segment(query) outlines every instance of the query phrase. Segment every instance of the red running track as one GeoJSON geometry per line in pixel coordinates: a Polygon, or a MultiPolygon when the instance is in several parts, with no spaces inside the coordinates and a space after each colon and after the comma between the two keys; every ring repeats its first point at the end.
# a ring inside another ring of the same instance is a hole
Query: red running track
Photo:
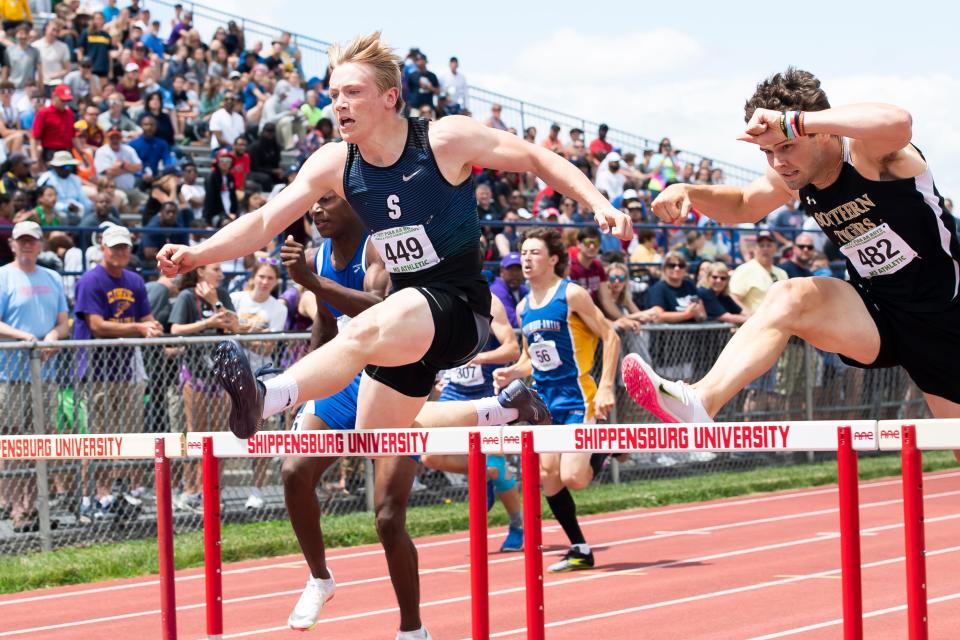
{"type": "MultiPolygon", "coordinates": [[[[840,637],[840,589],[837,496],[836,486],[661,508],[621,512],[583,518],[583,529],[596,554],[599,566],[595,570],[545,577],[547,638],[764,639],[783,638],[828,639],[840,637]]],[[[0,638],[65,639],[109,636],[144,639],[159,637],[158,584],[155,576],[0,596],[0,638]]],[[[906,637],[902,510],[898,478],[860,485],[865,638],[898,640],[906,637]]],[[[304,563],[295,556],[228,565],[224,577],[225,638],[304,638],[284,625],[306,578],[304,563]]],[[[339,581],[337,596],[325,607],[315,638],[392,639],[398,618],[382,552],[375,546],[333,550],[328,560],[339,581]]],[[[956,637],[960,620],[960,471],[928,474],[925,479],[931,639],[956,637]]],[[[423,618],[436,639],[464,640],[469,637],[469,549],[464,533],[419,539],[423,618]]],[[[496,552],[504,532],[496,529],[490,536],[491,636],[522,639],[525,635],[522,554],[501,555],[496,552]]],[[[177,573],[178,637],[190,640],[205,638],[202,569],[177,573]]],[[[563,533],[549,522],[544,531],[547,565],[565,550],[563,533]]]]}

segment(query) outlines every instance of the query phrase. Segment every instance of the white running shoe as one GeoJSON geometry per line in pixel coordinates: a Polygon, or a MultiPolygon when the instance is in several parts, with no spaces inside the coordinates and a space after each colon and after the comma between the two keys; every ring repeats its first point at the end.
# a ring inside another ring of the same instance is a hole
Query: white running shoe
{"type": "Polygon", "coordinates": [[[676,382],[665,380],[655,373],[651,366],[636,354],[630,353],[622,359],[622,378],[628,393],[635,402],[665,423],[679,423],[712,422],[712,419],[703,407],[699,397],[692,387],[681,381],[676,382]]]}
{"type": "Polygon", "coordinates": [[[433,640],[425,626],[421,626],[421,628],[415,631],[398,631],[396,638],[396,640],[433,640]]]}
{"type": "Polygon", "coordinates": [[[307,581],[306,586],[293,610],[288,618],[288,626],[294,630],[304,631],[312,629],[317,623],[321,610],[326,602],[333,599],[335,593],[336,585],[332,571],[330,574],[330,580],[315,579],[311,576],[307,581]]]}
{"type": "Polygon", "coordinates": [[[248,498],[245,504],[245,509],[250,510],[258,510],[263,508],[265,504],[264,498],[262,496],[252,493],[248,498]]]}

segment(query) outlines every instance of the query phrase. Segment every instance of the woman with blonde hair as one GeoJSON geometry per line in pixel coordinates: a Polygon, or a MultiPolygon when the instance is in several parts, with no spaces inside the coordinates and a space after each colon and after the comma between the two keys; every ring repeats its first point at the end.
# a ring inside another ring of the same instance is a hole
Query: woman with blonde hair
{"type": "Polygon", "coordinates": [[[712,262],[706,270],[698,284],[698,294],[704,306],[708,321],[714,321],[725,322],[738,325],[743,324],[749,316],[749,312],[741,308],[730,295],[729,286],[730,275],[727,265],[722,262],[712,262]]]}
{"type": "Polygon", "coordinates": [[[654,309],[640,310],[629,291],[630,286],[629,270],[626,264],[615,262],[607,266],[607,280],[613,302],[621,311],[624,317],[630,318],[645,323],[656,322],[659,315],[654,309]]]}
{"type": "MultiPolygon", "coordinates": [[[[278,333],[283,331],[287,320],[288,310],[285,304],[272,295],[280,279],[279,261],[262,252],[257,252],[250,276],[242,291],[231,293],[230,297],[238,316],[240,326],[239,333],[278,333]]],[[[265,505],[261,490],[266,477],[267,459],[258,459],[253,462],[254,478],[254,487],[245,505],[246,509],[260,509],[265,505]]],[[[246,355],[253,367],[257,369],[269,363],[269,356],[277,345],[275,341],[244,342],[246,355]]],[[[279,428],[279,420],[272,418],[275,424],[270,428],[279,428]]]]}

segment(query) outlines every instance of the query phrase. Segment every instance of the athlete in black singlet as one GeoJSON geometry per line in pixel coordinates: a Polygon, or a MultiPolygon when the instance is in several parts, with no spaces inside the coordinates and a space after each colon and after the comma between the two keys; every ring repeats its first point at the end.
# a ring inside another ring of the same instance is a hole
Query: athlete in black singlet
{"type": "Polygon", "coordinates": [[[845,256],[850,281],[822,277],[796,278],[774,284],[760,308],[733,337],[710,372],[693,386],[664,380],[633,353],[624,359],[623,378],[634,400],[665,420],[688,422],[708,420],[743,387],[772,366],[793,334],[820,349],[838,353],[849,365],[865,368],[902,366],[921,389],[934,416],[941,418],[960,418],[960,380],[955,373],[960,357],[960,252],[954,222],[934,184],[932,172],[919,149],[912,144],[912,116],[896,106],[868,103],[831,108],[818,80],[810,73],[792,68],[761,83],[746,105],[747,128],[740,139],[756,144],[768,158],[769,171],[746,187],[672,184],[653,203],[654,212],[664,221],[674,222],[693,207],[725,225],[757,221],[772,210],[797,198],[845,256]]]}

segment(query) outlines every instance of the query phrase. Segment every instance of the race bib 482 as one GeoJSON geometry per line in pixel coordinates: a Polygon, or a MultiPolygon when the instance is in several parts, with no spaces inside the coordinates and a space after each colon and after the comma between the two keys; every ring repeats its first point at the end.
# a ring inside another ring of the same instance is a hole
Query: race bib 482
{"type": "Polygon", "coordinates": [[[906,266],[916,258],[918,254],[906,242],[903,238],[890,228],[889,224],[884,223],[843,245],[840,249],[852,264],[860,276],[866,278],[871,278],[895,273],[906,266]]]}

